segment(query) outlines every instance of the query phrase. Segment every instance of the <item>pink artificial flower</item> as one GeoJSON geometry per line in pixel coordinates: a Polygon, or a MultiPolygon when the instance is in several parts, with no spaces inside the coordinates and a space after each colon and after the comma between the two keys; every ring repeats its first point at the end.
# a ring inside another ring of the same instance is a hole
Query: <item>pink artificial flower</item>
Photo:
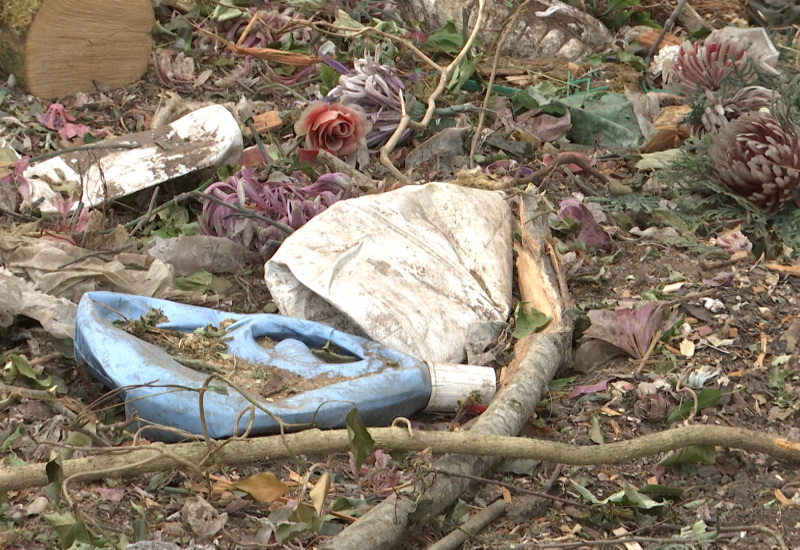
{"type": "Polygon", "coordinates": [[[81,137],[89,131],[85,125],[79,124],[74,124],[76,119],[67,112],[62,104],[58,103],[53,103],[43,115],[36,115],[36,120],[46,127],[51,130],[57,130],[60,136],[66,140],[73,140],[74,138],[81,137]]]}
{"type": "Polygon", "coordinates": [[[365,137],[370,128],[365,115],[358,109],[340,104],[329,104],[321,101],[312,103],[303,112],[294,127],[295,132],[299,137],[305,137],[305,149],[299,149],[300,160],[311,160],[315,159],[319,150],[324,150],[336,156],[348,156],[360,150],[366,150],[366,144],[365,137]]]}

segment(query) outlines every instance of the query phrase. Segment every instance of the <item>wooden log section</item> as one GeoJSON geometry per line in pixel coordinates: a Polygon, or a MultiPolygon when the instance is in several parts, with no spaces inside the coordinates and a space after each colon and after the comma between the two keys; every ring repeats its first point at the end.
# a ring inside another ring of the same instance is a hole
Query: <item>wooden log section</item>
{"type": "Polygon", "coordinates": [[[0,70],[13,74],[24,83],[30,93],[41,98],[53,98],[70,95],[80,91],[89,92],[96,90],[94,82],[114,87],[126,86],[140,79],[149,65],[152,43],[150,31],[154,23],[154,16],[151,0],[0,0],[0,70]]]}

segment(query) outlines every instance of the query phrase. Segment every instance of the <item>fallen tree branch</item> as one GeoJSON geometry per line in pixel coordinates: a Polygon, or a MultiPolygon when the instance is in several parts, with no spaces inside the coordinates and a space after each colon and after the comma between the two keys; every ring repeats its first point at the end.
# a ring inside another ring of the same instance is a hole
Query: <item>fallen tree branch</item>
{"type": "Polygon", "coordinates": [[[502,500],[498,500],[475,514],[464,523],[435,543],[429,546],[427,550],[457,550],[464,543],[507,512],[509,504],[502,500]]]}
{"type": "MultiPolygon", "coordinates": [[[[410,434],[406,428],[370,428],[369,432],[379,449],[419,451],[428,449],[436,454],[453,453],[464,455],[512,458],[526,458],[572,465],[595,465],[620,463],[694,445],[717,446],[763,453],[780,460],[800,463],[800,442],[757,431],[731,427],[703,425],[691,425],[663,431],[631,440],[600,445],[578,446],[548,441],[464,432],[431,432],[417,431],[410,434]]],[[[88,481],[108,477],[108,470],[116,468],[127,476],[168,470],[182,466],[184,462],[199,463],[207,456],[208,448],[204,441],[169,445],[157,444],[132,448],[95,449],[105,454],[63,461],[64,477],[80,474],[81,480],[88,481]]],[[[272,436],[231,442],[214,454],[215,463],[230,465],[281,458],[310,453],[321,454],[347,451],[350,447],[347,430],[322,431],[315,429],[283,436],[272,436]]],[[[48,481],[43,463],[21,466],[0,468],[0,492],[47,485],[48,481]]]]}

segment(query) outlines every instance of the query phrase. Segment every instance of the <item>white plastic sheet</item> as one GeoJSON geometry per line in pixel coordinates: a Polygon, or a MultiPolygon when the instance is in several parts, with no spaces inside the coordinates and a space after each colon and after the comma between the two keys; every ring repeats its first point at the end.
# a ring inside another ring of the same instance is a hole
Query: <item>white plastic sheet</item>
{"type": "Polygon", "coordinates": [[[351,333],[366,335],[378,342],[424,360],[455,363],[464,361],[466,347],[481,347],[497,335],[507,321],[511,309],[512,273],[512,211],[498,192],[467,188],[443,183],[432,183],[422,186],[406,187],[393,192],[338,202],[289,237],[265,267],[265,281],[282,314],[317,321],[351,333]]]}

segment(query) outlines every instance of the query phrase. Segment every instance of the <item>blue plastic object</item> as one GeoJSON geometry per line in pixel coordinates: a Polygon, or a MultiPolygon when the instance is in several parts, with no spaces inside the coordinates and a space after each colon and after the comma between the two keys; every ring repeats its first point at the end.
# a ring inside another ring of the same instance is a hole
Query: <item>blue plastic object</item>
{"type": "MultiPolygon", "coordinates": [[[[217,327],[225,320],[235,320],[227,329],[228,352],[249,363],[278,367],[309,378],[325,375],[347,377],[351,379],[269,402],[255,398],[263,407],[288,424],[311,424],[319,428],[344,427],[346,416],[355,405],[365,425],[386,425],[399,416],[407,416],[425,407],[431,395],[430,372],[424,362],[366,339],[339,331],[315,322],[269,314],[241,315],[158,299],[107,292],[89,292],[83,296],[78,306],[75,336],[76,359],[85,361],[89,372],[111,388],[123,388],[127,416],[135,413],[143,420],[180,429],[191,434],[202,435],[198,392],[173,387],[201,388],[209,375],[180,364],[161,348],[143,341],[113,325],[115,321],[135,321],[153,309],[160,309],[168,321],[156,326],[187,333],[211,325],[217,327]],[[311,352],[311,348],[320,348],[329,341],[360,360],[347,363],[324,363],[311,352]],[[256,340],[264,335],[277,343],[273,349],[264,348],[256,340]]],[[[242,433],[248,425],[250,414],[243,414],[238,426],[234,426],[237,416],[252,404],[235,390],[229,387],[226,395],[206,390],[204,398],[204,410],[208,436],[222,438],[242,433]]],[[[264,411],[256,409],[252,435],[278,433],[280,424],[264,411]]],[[[147,431],[148,438],[172,441],[179,439],[171,431],[147,431]]],[[[222,385],[218,379],[212,385],[222,385]]]]}

